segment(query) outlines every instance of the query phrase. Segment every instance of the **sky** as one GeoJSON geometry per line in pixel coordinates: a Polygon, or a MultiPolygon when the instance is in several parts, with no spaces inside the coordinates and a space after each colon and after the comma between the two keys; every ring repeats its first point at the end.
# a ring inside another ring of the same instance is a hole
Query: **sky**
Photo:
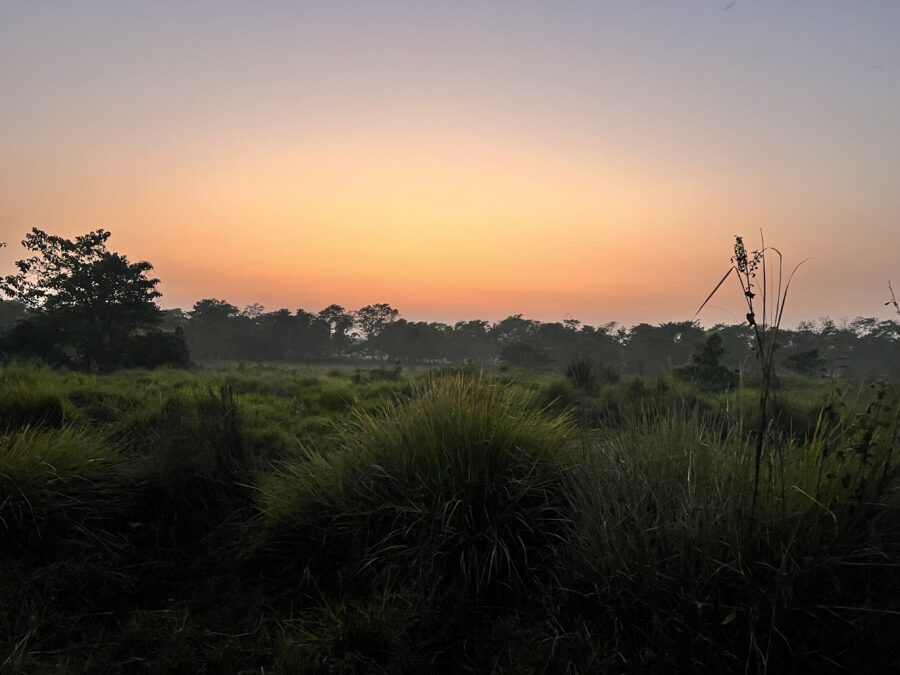
{"type": "MultiPolygon", "coordinates": [[[[0,242],[0,273],[25,253],[18,243],[32,226],[69,237],[100,227],[111,231],[110,248],[155,265],[165,307],[189,307],[201,297],[316,311],[334,301],[348,308],[387,301],[415,320],[499,319],[515,312],[546,321],[574,317],[588,323],[687,321],[727,268],[736,233],[755,248],[761,230],[790,266],[808,258],[793,280],[784,321],[887,315],[888,279],[900,285],[900,7],[896,0],[494,1],[264,2],[57,2],[0,0],[0,242]]],[[[726,286],[701,316],[703,323],[738,322],[743,314],[736,286],[726,286]]]]}

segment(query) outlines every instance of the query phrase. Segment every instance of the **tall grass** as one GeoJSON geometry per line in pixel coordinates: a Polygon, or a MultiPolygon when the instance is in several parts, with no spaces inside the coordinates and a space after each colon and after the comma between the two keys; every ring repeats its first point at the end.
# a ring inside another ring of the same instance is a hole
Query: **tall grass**
{"type": "Polygon", "coordinates": [[[705,392],[674,376],[605,384],[591,394],[559,375],[443,373],[395,380],[258,369],[238,373],[156,371],[87,376],[22,368],[4,381],[52,394],[66,409],[62,426],[26,423],[0,432],[0,652],[0,670],[95,672],[101,668],[169,672],[784,672],[877,671],[896,665],[900,609],[900,491],[894,450],[900,436],[900,393],[894,385],[852,390],[792,380],[772,406],[754,505],[757,382],[733,392],[705,392]]]}
{"type": "Polygon", "coordinates": [[[407,575],[452,578],[476,594],[499,585],[511,587],[532,578],[564,538],[568,512],[566,478],[572,425],[566,417],[549,418],[539,411],[527,395],[484,379],[471,380],[457,375],[432,381],[408,404],[389,404],[378,413],[359,412],[343,427],[336,450],[327,454],[310,451],[304,460],[288,464],[263,490],[263,507],[271,522],[271,547],[299,556],[341,558],[359,569],[392,567],[407,575]]]}
{"type": "Polygon", "coordinates": [[[0,432],[28,426],[37,426],[55,428],[62,426],[67,417],[67,407],[51,377],[42,376],[43,371],[17,365],[5,368],[0,376],[0,432]]]}
{"type": "Polygon", "coordinates": [[[731,266],[695,314],[695,318],[715,295],[728,278],[733,276],[738,282],[747,308],[746,320],[752,328],[756,344],[756,357],[760,366],[759,409],[754,452],[754,479],[750,515],[752,521],[759,492],[760,469],[766,445],[770,419],[770,402],[773,393],[775,370],[775,354],[787,299],[791,283],[796,272],[805,261],[800,262],[785,278],[782,253],[776,248],[766,245],[761,232],[761,248],[750,253],[746,249],[742,237],[736,235],[731,266]],[[775,256],[774,264],[768,259],[775,256]]]}
{"type": "Polygon", "coordinates": [[[638,654],[642,643],[655,645],[648,666],[685,669],[688,658],[692,670],[721,658],[721,670],[811,667],[829,667],[829,658],[842,651],[847,659],[884,661],[893,651],[886,632],[895,624],[896,560],[900,550],[899,495],[890,457],[897,435],[894,427],[851,415],[822,426],[808,443],[778,437],[780,462],[761,466],[763,488],[754,501],[750,487],[755,483],[752,441],[741,426],[724,426],[716,419],[670,413],[632,424],[585,451],[574,492],[576,521],[572,568],[581,570],[582,592],[613,609],[605,620],[618,649],[638,654]],[[875,494],[864,489],[868,477],[891,475],[890,486],[875,494]],[[860,442],[874,426],[869,448],[879,447],[878,456],[863,457],[860,442]],[[757,526],[748,534],[745,524],[752,514],[757,526]]]}
{"type": "Polygon", "coordinates": [[[101,520],[115,517],[118,496],[109,477],[122,473],[122,465],[107,439],[95,432],[67,426],[59,429],[48,430],[26,427],[0,436],[0,538],[7,546],[22,545],[35,541],[50,541],[55,537],[65,536],[87,520],[101,520]]]}

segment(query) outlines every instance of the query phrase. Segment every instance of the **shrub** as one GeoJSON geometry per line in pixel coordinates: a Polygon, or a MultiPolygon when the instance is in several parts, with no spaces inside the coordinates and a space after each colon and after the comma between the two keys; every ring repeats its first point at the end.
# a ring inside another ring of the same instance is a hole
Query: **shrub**
{"type": "Polygon", "coordinates": [[[177,367],[187,367],[191,365],[189,353],[182,330],[178,329],[174,332],[155,330],[129,337],[127,344],[125,359],[125,365],[129,367],[146,368],[150,369],[164,366],[177,367]]]}

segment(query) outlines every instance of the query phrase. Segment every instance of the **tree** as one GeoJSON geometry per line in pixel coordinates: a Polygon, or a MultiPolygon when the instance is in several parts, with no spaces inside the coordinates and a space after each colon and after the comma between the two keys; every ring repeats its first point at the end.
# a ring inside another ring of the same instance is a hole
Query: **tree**
{"type": "Polygon", "coordinates": [[[351,346],[352,342],[350,335],[354,322],[354,317],[341,306],[337,304],[332,304],[322,310],[317,314],[317,318],[325,322],[329,328],[329,340],[331,347],[331,352],[335,355],[340,356],[351,346]]]}
{"type": "Polygon", "coordinates": [[[358,327],[367,339],[378,336],[387,325],[395,321],[399,316],[399,311],[393,308],[389,304],[383,303],[379,303],[362,307],[355,312],[355,320],[358,327]]]}
{"type": "Polygon", "coordinates": [[[491,334],[500,345],[526,341],[532,335],[540,323],[529,319],[524,319],[522,314],[515,314],[504,319],[493,326],[491,334]]]}
{"type": "Polygon", "coordinates": [[[0,300],[0,332],[11,327],[25,317],[25,308],[22,303],[14,301],[8,301],[0,300]]]}
{"type": "Polygon", "coordinates": [[[813,377],[821,373],[825,366],[825,361],[820,355],[818,349],[814,348],[792,354],[784,359],[784,366],[788,369],[809,377],[813,377]]]}
{"type": "Polygon", "coordinates": [[[500,356],[503,365],[535,371],[542,371],[548,369],[552,362],[552,357],[545,351],[539,347],[534,345],[522,342],[514,342],[505,344],[501,349],[500,356]]]}
{"type": "Polygon", "coordinates": [[[648,375],[662,371],[670,365],[684,362],[690,358],[692,346],[704,337],[702,329],[693,321],[663,323],[657,326],[642,323],[634,326],[628,331],[627,352],[629,370],[633,373],[648,375]]]}
{"type": "Polygon", "coordinates": [[[187,339],[193,353],[202,359],[220,360],[234,356],[237,330],[236,322],[240,315],[239,308],[223,300],[207,298],[196,302],[189,313],[190,321],[187,328],[187,339]]]}
{"type": "Polygon", "coordinates": [[[246,306],[244,310],[241,313],[242,316],[252,319],[257,319],[265,313],[265,308],[262,304],[258,303],[253,303],[246,306]]]}
{"type": "Polygon", "coordinates": [[[157,289],[158,279],[147,276],[153,265],[145,261],[131,263],[127,257],[108,250],[106,244],[111,232],[99,229],[71,240],[33,228],[21,244],[35,255],[16,262],[17,274],[5,276],[0,284],[0,289],[10,299],[20,302],[33,313],[43,315],[42,325],[53,325],[61,351],[69,355],[74,365],[90,369],[107,369],[121,365],[128,350],[128,341],[136,332],[154,329],[161,321],[161,312],[155,302],[161,295],[157,289]]]}
{"type": "Polygon", "coordinates": [[[725,352],[721,335],[715,331],[708,333],[703,343],[699,344],[691,357],[690,364],[676,368],[674,372],[679,378],[696,383],[701,389],[714,390],[724,390],[736,387],[738,383],[738,377],[736,373],[721,365],[720,360],[725,352]]]}

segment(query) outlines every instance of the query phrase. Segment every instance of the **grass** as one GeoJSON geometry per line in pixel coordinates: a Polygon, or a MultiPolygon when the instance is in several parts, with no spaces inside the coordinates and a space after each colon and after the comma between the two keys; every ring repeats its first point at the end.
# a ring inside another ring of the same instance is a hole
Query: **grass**
{"type": "Polygon", "coordinates": [[[127,372],[93,376],[14,365],[0,374],[0,672],[283,672],[287,673],[552,672],[881,672],[900,666],[895,636],[900,628],[900,493],[894,450],[900,430],[897,386],[861,388],[783,379],[772,404],[755,508],[753,504],[759,390],[752,381],[735,391],[703,391],[671,374],[648,381],[590,377],[591,365],[569,374],[363,371],[264,367],[223,370],[127,372]]]}
{"type": "Polygon", "coordinates": [[[270,555],[296,557],[299,551],[316,550],[313,559],[352,561],[351,576],[367,569],[390,567],[393,575],[414,580],[440,578],[478,595],[499,585],[512,586],[536,574],[564,536],[569,515],[567,469],[571,425],[565,417],[548,417],[535,407],[530,396],[491,381],[453,376],[425,384],[409,404],[389,404],[376,413],[358,412],[344,425],[335,450],[325,453],[311,451],[283,468],[263,489],[261,506],[272,522],[270,555]]]}

